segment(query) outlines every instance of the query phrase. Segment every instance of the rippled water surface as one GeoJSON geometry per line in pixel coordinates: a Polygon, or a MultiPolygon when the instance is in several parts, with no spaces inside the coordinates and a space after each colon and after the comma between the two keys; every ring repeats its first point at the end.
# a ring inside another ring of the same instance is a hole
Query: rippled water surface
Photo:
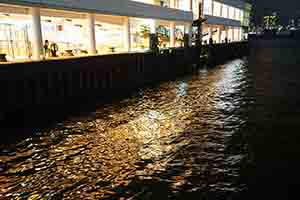
{"type": "MultiPolygon", "coordinates": [[[[246,60],[235,60],[224,65],[209,69],[202,69],[192,75],[145,89],[141,89],[131,97],[111,104],[99,105],[95,112],[58,123],[56,127],[39,132],[17,144],[12,144],[9,149],[3,148],[0,157],[0,199],[143,199],[243,199],[254,195],[255,199],[264,196],[258,191],[270,192],[264,184],[275,185],[276,181],[284,181],[284,176],[278,178],[278,172],[282,172],[286,163],[282,158],[288,155],[295,159],[294,155],[281,153],[278,149],[295,144],[283,136],[274,141],[272,133],[278,138],[277,130],[283,135],[285,130],[278,130],[286,126],[284,119],[277,120],[275,113],[282,111],[278,116],[284,116],[291,107],[282,107],[285,95],[274,88],[269,74],[249,67],[246,60]],[[278,96],[283,98],[276,100],[278,96]],[[278,125],[276,130],[274,124],[278,125]]],[[[286,114],[292,119],[289,124],[297,126],[297,115],[286,114]]],[[[296,91],[298,82],[290,83],[296,91]]]]}

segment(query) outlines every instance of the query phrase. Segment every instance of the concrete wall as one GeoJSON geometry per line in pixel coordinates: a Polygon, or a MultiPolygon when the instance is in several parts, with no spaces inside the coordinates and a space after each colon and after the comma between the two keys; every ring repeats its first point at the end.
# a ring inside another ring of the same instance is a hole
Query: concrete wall
{"type": "Polygon", "coordinates": [[[26,63],[0,64],[0,89],[1,93],[0,104],[0,119],[3,118],[4,114],[21,110],[36,110],[41,107],[44,108],[50,106],[56,109],[56,105],[80,104],[81,102],[94,101],[98,98],[110,97],[121,92],[142,86],[148,83],[154,82],[176,76],[185,72],[190,64],[193,59],[191,50],[177,49],[172,51],[167,50],[158,55],[151,53],[136,53],[96,56],[59,60],[52,60],[26,63]]]}
{"type": "Polygon", "coordinates": [[[162,19],[167,20],[174,20],[179,21],[192,22],[193,18],[192,12],[185,11],[152,5],[133,1],[129,0],[50,0],[1,0],[0,3],[4,3],[8,4],[28,6],[35,6],[47,8],[59,9],[75,11],[84,12],[91,12],[95,13],[113,15],[126,16],[146,18],[162,19]]]}
{"type": "MultiPolygon", "coordinates": [[[[134,53],[94,56],[61,60],[51,60],[25,63],[3,64],[0,65],[0,90],[1,94],[0,103],[0,121],[6,118],[11,113],[20,112],[24,110],[29,111],[29,115],[35,112],[41,112],[46,109],[59,113],[63,110],[72,105],[85,105],[86,102],[95,102],[99,99],[116,96],[125,91],[129,91],[147,84],[172,79],[187,72],[190,72],[194,63],[200,63],[198,51],[195,47],[186,49],[182,48],[164,50],[157,54],[149,52],[147,53],[134,53]]],[[[229,43],[231,44],[214,45],[209,48],[205,45],[202,50],[209,54],[209,58],[214,61],[209,64],[219,64],[229,59],[242,55],[247,43],[229,43]]],[[[17,116],[13,114],[13,119],[17,116]]]]}

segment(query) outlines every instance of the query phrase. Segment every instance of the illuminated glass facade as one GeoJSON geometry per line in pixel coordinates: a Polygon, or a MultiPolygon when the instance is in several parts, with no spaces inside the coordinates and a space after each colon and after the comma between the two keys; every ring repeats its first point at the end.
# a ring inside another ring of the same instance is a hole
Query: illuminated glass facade
{"type": "Polygon", "coordinates": [[[213,0],[203,0],[203,14],[206,15],[212,15],[213,11],[213,0]]]}
{"type": "Polygon", "coordinates": [[[49,45],[54,43],[58,45],[58,49],[57,56],[77,56],[112,53],[117,52],[140,51],[148,50],[150,42],[149,37],[150,33],[156,33],[159,37],[159,45],[161,48],[178,47],[183,45],[184,34],[189,34],[191,37],[191,25],[194,20],[200,17],[207,18],[202,31],[205,36],[202,40],[207,42],[211,36],[215,43],[224,42],[226,38],[230,41],[239,41],[244,37],[241,29],[242,23],[246,24],[248,13],[243,8],[242,4],[231,4],[229,0],[116,0],[104,1],[101,3],[90,0],[74,0],[72,4],[62,1],[64,5],[58,5],[49,0],[39,8],[35,0],[23,0],[19,3],[12,3],[0,4],[0,54],[6,54],[9,60],[20,59],[41,59],[49,56],[43,46],[47,39],[49,45]],[[94,8],[91,12],[87,11],[90,7],[94,8]],[[37,35],[39,40],[34,40],[37,35]],[[72,7],[76,7],[76,13],[72,7]]]}
{"type": "Polygon", "coordinates": [[[240,0],[234,0],[230,1],[226,0],[202,0],[203,6],[203,10],[204,18],[207,19],[203,27],[203,35],[206,35],[203,39],[203,43],[208,43],[210,37],[216,43],[220,43],[225,42],[225,40],[232,42],[239,41],[243,40],[244,37],[242,27],[243,23],[246,21],[244,13],[246,8],[246,3],[240,0]]]}
{"type": "Polygon", "coordinates": [[[67,2],[61,1],[63,5],[58,9],[56,2],[49,1],[49,6],[45,5],[38,7],[34,0],[21,0],[20,5],[17,0],[13,3],[0,4],[0,54],[5,54],[8,60],[22,60],[33,59],[38,60],[53,57],[49,52],[52,44],[58,45],[56,56],[61,57],[78,56],[136,51],[144,51],[149,50],[150,42],[150,33],[158,34],[160,48],[178,47],[183,45],[184,33],[191,34],[190,28],[193,18],[192,0],[113,0],[95,4],[93,0],[75,0],[71,5],[67,2]],[[95,7],[91,14],[87,10],[91,7],[95,7]],[[76,10],[74,12],[73,5],[76,10]],[[78,7],[82,8],[82,12],[78,7]]]}

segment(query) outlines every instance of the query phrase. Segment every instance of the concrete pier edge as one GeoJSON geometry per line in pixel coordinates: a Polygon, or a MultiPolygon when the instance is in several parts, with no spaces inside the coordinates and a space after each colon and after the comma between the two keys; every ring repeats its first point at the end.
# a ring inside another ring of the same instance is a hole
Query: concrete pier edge
{"type": "MultiPolygon", "coordinates": [[[[199,66],[200,58],[195,47],[188,48],[177,48],[161,50],[159,54],[150,52],[138,53],[130,53],[93,56],[67,59],[47,60],[43,61],[6,64],[0,64],[0,89],[1,93],[0,104],[0,122],[5,120],[16,113],[23,113],[18,117],[25,118],[36,111],[42,112],[48,108],[56,108],[63,109],[72,104],[72,109],[78,108],[87,102],[97,102],[99,99],[112,98],[122,92],[129,91],[153,83],[174,78],[192,71],[193,66],[199,66]]],[[[210,65],[221,64],[236,57],[244,56],[248,53],[247,42],[239,42],[227,44],[215,44],[210,47],[206,46],[202,46],[202,53],[210,52],[208,61],[210,65]]],[[[56,110],[57,114],[64,110],[56,110]]]]}

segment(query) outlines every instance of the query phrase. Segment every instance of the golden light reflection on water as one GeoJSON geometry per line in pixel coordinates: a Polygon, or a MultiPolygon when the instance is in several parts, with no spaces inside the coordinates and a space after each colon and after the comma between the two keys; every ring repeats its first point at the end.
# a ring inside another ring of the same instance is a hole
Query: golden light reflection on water
{"type": "Polygon", "coordinates": [[[224,163],[224,134],[215,132],[219,127],[220,121],[218,113],[221,105],[229,99],[220,99],[217,95],[223,95],[233,88],[231,82],[225,79],[232,79],[223,68],[218,70],[201,72],[197,75],[182,80],[161,84],[158,88],[146,89],[142,92],[142,96],[129,99],[110,105],[102,106],[89,116],[85,116],[80,119],[70,119],[59,126],[41,133],[18,144],[16,154],[0,156],[0,163],[5,163],[0,176],[0,194],[8,198],[33,198],[43,197],[47,198],[84,199],[96,199],[115,196],[120,193],[133,196],[140,192],[132,191],[127,194],[119,188],[129,187],[133,180],[165,180],[175,192],[186,184],[194,184],[194,190],[198,190],[203,187],[189,180],[192,175],[204,173],[221,174],[224,163]],[[215,165],[215,169],[206,168],[211,164],[215,165]]]}

